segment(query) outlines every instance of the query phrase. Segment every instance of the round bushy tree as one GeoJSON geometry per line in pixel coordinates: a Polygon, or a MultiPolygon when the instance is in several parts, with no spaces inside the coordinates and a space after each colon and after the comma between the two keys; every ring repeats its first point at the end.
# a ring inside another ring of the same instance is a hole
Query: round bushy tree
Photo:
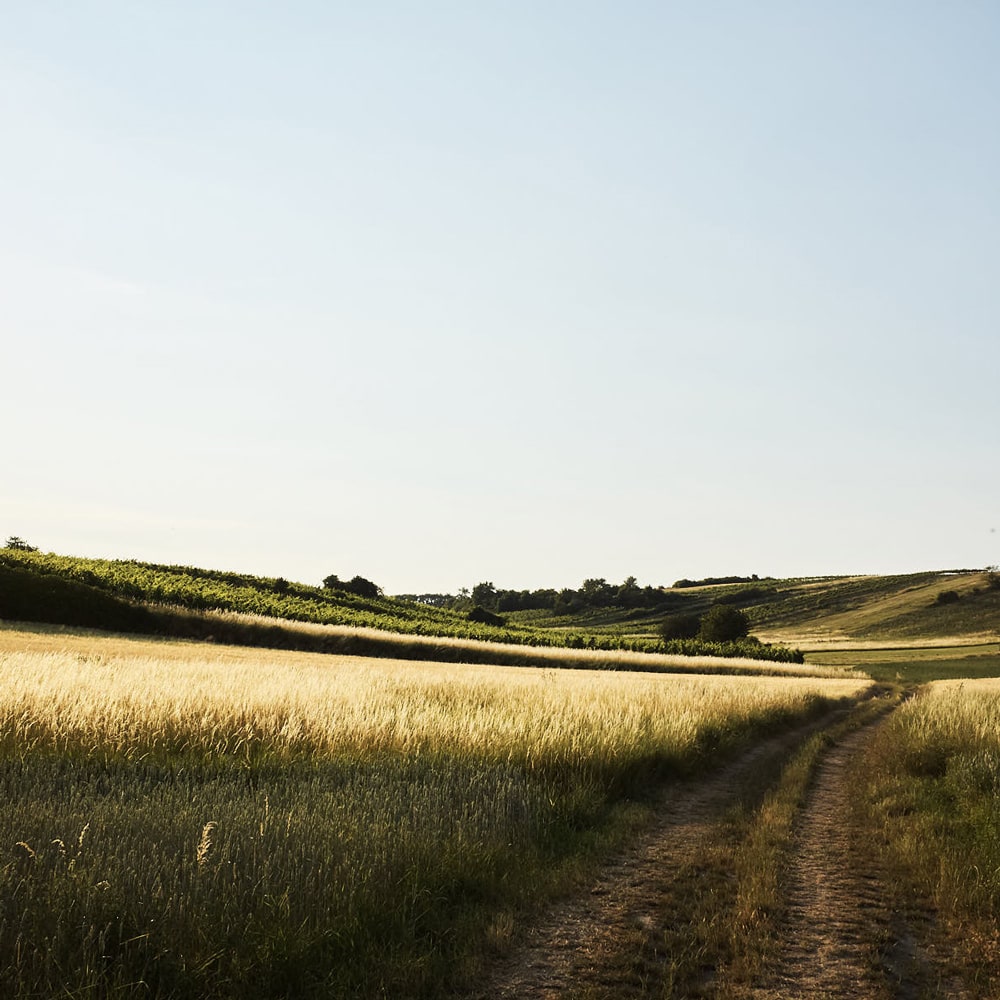
{"type": "Polygon", "coordinates": [[[725,605],[716,605],[703,616],[698,634],[698,638],[708,641],[719,642],[731,641],[746,637],[749,632],[749,619],[744,612],[734,607],[725,605]]]}
{"type": "Polygon", "coordinates": [[[342,585],[345,589],[354,594],[363,598],[372,599],[378,598],[381,594],[381,588],[373,582],[356,574],[348,583],[342,585]]]}

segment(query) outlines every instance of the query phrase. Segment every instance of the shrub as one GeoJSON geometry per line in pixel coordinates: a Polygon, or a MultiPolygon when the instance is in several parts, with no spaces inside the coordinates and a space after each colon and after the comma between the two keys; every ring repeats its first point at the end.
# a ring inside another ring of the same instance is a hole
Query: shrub
{"type": "Polygon", "coordinates": [[[345,590],[363,598],[374,599],[379,597],[382,592],[380,587],[371,581],[359,576],[355,576],[347,583],[342,585],[345,590]]]}
{"type": "Polygon", "coordinates": [[[701,623],[699,616],[694,614],[674,614],[666,617],[659,627],[659,633],[666,642],[677,639],[692,639],[698,636],[701,623]]]}
{"type": "Polygon", "coordinates": [[[506,619],[486,609],[479,605],[475,605],[468,613],[466,617],[468,621],[483,624],[498,626],[502,626],[506,625],[506,619]]]}
{"type": "Polygon", "coordinates": [[[357,575],[348,581],[341,581],[337,575],[332,574],[323,579],[322,584],[324,588],[353,594],[362,598],[375,599],[382,595],[382,589],[376,584],[369,580],[357,575]]]}
{"type": "Polygon", "coordinates": [[[732,606],[716,605],[703,616],[698,634],[699,639],[712,642],[727,642],[736,640],[747,636],[749,632],[749,619],[744,612],[732,606]]]}
{"type": "Polygon", "coordinates": [[[955,590],[947,590],[938,593],[935,602],[938,605],[945,605],[955,603],[960,600],[960,596],[955,590]]]}

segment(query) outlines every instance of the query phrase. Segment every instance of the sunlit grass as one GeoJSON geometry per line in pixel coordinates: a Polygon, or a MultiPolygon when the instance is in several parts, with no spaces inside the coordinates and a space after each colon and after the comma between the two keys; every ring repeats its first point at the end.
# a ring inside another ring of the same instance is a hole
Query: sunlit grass
{"type": "Polygon", "coordinates": [[[97,637],[7,630],[0,635],[0,845],[8,858],[0,873],[0,993],[19,996],[143,991],[156,996],[432,996],[459,977],[516,917],[571,879],[576,864],[637,815],[631,804],[660,779],[693,775],[742,743],[862,690],[866,681],[776,677],[710,677],[445,665],[97,637]]]}
{"type": "MultiPolygon", "coordinates": [[[[234,621],[268,626],[278,624],[287,631],[316,636],[333,636],[377,641],[384,652],[396,644],[401,648],[399,659],[415,659],[405,650],[419,645],[427,650],[418,658],[434,661],[434,651],[447,651],[449,662],[460,660],[463,650],[473,662],[520,665],[522,660],[539,667],[661,672],[751,674],[810,677],[844,677],[845,670],[836,666],[790,663],[738,657],[700,656],[620,650],[613,651],[579,648],[514,646],[510,644],[458,638],[407,635],[403,636],[374,629],[287,621],[229,612],[209,613],[221,622],[234,621]]],[[[74,650],[87,648],[91,637],[106,638],[106,633],[76,627],[33,624],[0,623],[0,649],[74,650]],[[52,636],[60,636],[60,642],[53,644],[52,636]]],[[[120,634],[115,637],[120,649],[136,655],[156,656],[169,647],[184,649],[201,648],[239,650],[239,646],[211,645],[191,640],[161,639],[120,634]]],[[[270,660],[285,655],[309,655],[275,650],[265,654],[270,660]]],[[[168,651],[165,655],[177,658],[180,654],[168,651]]],[[[219,653],[239,657],[242,653],[219,653]]]]}
{"type": "Polygon", "coordinates": [[[896,648],[871,648],[846,651],[809,653],[806,660],[818,666],[860,670],[877,680],[916,684],[936,680],[1000,676],[1000,643],[987,643],[967,646],[943,646],[914,649],[896,648]]]}
{"type": "Polygon", "coordinates": [[[1000,729],[1000,678],[935,682],[897,710],[877,736],[858,767],[858,784],[876,842],[886,843],[886,857],[900,871],[900,882],[921,904],[932,903],[965,959],[966,968],[979,987],[993,989],[1000,984],[1000,729]]]}
{"type": "Polygon", "coordinates": [[[853,666],[905,660],[917,662],[1000,655],[1000,643],[968,643],[956,645],[913,646],[881,644],[854,644],[848,649],[833,651],[815,651],[808,654],[809,661],[819,665],[842,666],[853,666]]]}

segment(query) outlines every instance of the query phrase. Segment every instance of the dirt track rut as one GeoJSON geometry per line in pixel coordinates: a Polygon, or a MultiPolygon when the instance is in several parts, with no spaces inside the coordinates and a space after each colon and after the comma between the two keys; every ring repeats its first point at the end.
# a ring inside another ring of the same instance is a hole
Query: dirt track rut
{"type": "MultiPolygon", "coordinates": [[[[561,997],[607,998],[649,995],[642,970],[621,961],[622,946],[640,948],[659,938],[673,915],[663,909],[679,876],[698,877],[698,865],[724,811],[738,802],[759,773],[778,768],[789,752],[823,724],[816,723],[759,743],[711,778],[694,787],[670,788],[659,805],[656,822],[638,843],[609,865],[584,897],[570,899],[554,907],[530,933],[522,946],[500,964],[469,998],[513,998],[533,1000],[561,997]]],[[[661,963],[670,964],[670,955],[657,956],[661,963]]]]}
{"type": "MultiPolygon", "coordinates": [[[[671,983],[671,954],[662,946],[678,920],[708,919],[714,895],[711,880],[727,876],[705,862],[706,854],[720,847],[723,814],[756,787],[758,796],[767,780],[810,734],[831,724],[831,718],[760,743],[699,786],[669,788],[658,806],[656,821],[638,843],[607,866],[588,892],[554,906],[466,1000],[576,998],[591,1000],[646,996],[751,997],[755,1000],[889,1000],[923,1000],[930,997],[965,997],[956,983],[938,981],[934,964],[903,917],[893,912],[868,851],[859,849],[851,824],[849,763],[879,723],[870,724],[844,737],[823,756],[797,824],[795,841],[785,869],[786,918],[780,930],[781,949],[777,965],[763,981],[728,994],[709,963],[700,982],[676,988],[671,983]],[[702,910],[674,907],[681,891],[705,897],[709,905],[702,910]]],[[[691,926],[688,936],[697,949],[697,927],[691,926]]]]}
{"type": "Polygon", "coordinates": [[[831,748],[821,761],[797,828],[795,847],[789,860],[786,879],[788,914],[781,936],[783,947],[779,969],[765,987],[753,991],[754,1000],[927,1000],[938,997],[962,998],[968,995],[959,983],[942,975],[930,950],[919,942],[927,928],[914,928],[904,915],[893,910],[891,895],[877,870],[872,851],[860,844],[851,823],[851,761],[881,722],[850,733],[831,748]]]}
{"type": "Polygon", "coordinates": [[[875,873],[859,863],[849,819],[851,811],[847,768],[852,756],[870,735],[869,727],[849,734],[827,753],[821,762],[797,831],[796,846],[789,863],[787,880],[789,918],[782,937],[784,947],[779,974],[767,988],[754,992],[756,998],[880,998],[892,996],[880,971],[877,929],[887,926],[888,914],[883,888],[875,873]]]}

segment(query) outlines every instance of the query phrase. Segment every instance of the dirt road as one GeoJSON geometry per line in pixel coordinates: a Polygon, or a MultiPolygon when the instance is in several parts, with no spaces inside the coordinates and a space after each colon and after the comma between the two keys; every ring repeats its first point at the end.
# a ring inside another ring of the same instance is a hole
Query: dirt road
{"type": "Polygon", "coordinates": [[[887,886],[871,851],[857,841],[857,832],[851,827],[851,759],[873,734],[872,725],[851,733],[830,749],[821,762],[799,823],[794,848],[789,859],[786,877],[788,916],[782,929],[780,965],[764,987],[752,991],[755,1000],[887,1000],[928,1000],[939,997],[962,998],[968,995],[960,984],[941,969],[942,964],[925,940],[932,917],[907,915],[894,909],[891,888],[887,886]]]}
{"type": "Polygon", "coordinates": [[[827,753],[820,765],[805,809],[799,822],[795,846],[786,874],[788,917],[784,930],[780,970],[767,987],[754,992],[756,998],[880,998],[894,996],[881,968],[882,936],[890,921],[884,890],[876,874],[859,861],[849,819],[851,811],[847,775],[849,760],[871,733],[862,728],[843,739],[827,753]]]}
{"type": "MultiPolygon", "coordinates": [[[[724,812],[758,795],[777,775],[788,754],[823,724],[816,723],[759,743],[713,776],[695,786],[670,787],[658,805],[656,821],[638,843],[611,863],[585,894],[556,905],[469,998],[517,998],[523,1000],[562,997],[602,998],[661,995],[670,988],[674,958],[665,945],[674,924],[694,920],[715,920],[722,898],[731,892],[731,878],[706,862],[706,853],[718,848],[724,812]]],[[[705,969],[706,988],[712,979],[711,969],[705,969]]],[[[689,947],[699,948],[696,932],[689,947]]]]}
{"type": "Polygon", "coordinates": [[[850,827],[848,762],[872,733],[872,724],[849,734],[824,753],[799,820],[781,881],[787,892],[777,954],[759,982],[736,985],[725,979],[707,942],[719,940],[718,927],[731,922],[736,878],[731,863],[734,847],[726,816],[754,806],[798,745],[818,729],[836,720],[830,719],[763,742],[696,787],[671,787],[659,802],[655,822],[639,842],[611,863],[587,892],[554,907],[468,997],[472,1000],[489,998],[606,1000],[629,997],[752,997],[756,1000],[840,1000],[921,1000],[926,997],[964,997],[959,986],[942,978],[930,953],[920,947],[913,929],[891,906],[867,851],[859,851],[850,827]]]}

